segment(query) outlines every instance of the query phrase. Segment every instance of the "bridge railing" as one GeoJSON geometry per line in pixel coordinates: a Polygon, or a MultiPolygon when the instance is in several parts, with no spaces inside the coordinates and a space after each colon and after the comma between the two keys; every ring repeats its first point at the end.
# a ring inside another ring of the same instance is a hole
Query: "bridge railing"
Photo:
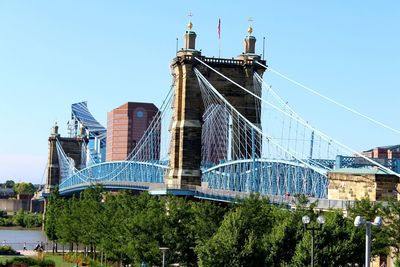
{"type": "MultiPolygon", "coordinates": [[[[229,65],[235,65],[239,66],[248,65],[254,65],[254,60],[231,59],[227,58],[219,58],[209,57],[199,56],[200,60],[204,62],[212,65],[216,65],[223,64],[224,66],[229,65]]],[[[178,57],[178,59],[185,61],[193,61],[195,57],[196,56],[189,55],[186,55],[178,57]]],[[[266,61],[259,59],[260,63],[266,64],[266,61]]]]}
{"type": "MultiPolygon", "coordinates": [[[[196,197],[201,198],[218,200],[222,201],[231,202],[249,197],[252,192],[239,192],[223,190],[216,190],[201,186],[196,187],[196,197]]],[[[354,205],[355,201],[351,200],[335,200],[316,198],[308,198],[309,202],[306,206],[308,206],[312,203],[317,203],[316,208],[322,210],[337,209],[346,210],[350,207],[354,205]]],[[[263,197],[267,197],[271,203],[279,205],[285,205],[289,208],[296,208],[297,198],[294,196],[270,195],[262,195],[263,197]]]]}

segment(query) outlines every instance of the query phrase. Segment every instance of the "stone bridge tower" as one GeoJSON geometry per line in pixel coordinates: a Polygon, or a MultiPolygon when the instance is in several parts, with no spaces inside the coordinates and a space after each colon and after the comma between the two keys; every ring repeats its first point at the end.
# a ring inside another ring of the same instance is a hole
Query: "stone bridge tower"
{"type": "Polygon", "coordinates": [[[175,79],[175,91],[173,103],[173,119],[171,130],[170,159],[170,168],[165,181],[167,189],[191,189],[195,186],[201,185],[201,173],[200,169],[201,157],[202,116],[204,111],[204,107],[199,84],[194,71],[195,66],[208,80],[240,113],[257,126],[261,126],[260,102],[252,96],[203,65],[195,58],[199,59],[247,89],[261,96],[261,88],[255,89],[253,82],[253,75],[255,71],[262,76],[266,68],[256,64],[256,60],[265,65],[266,63],[259,55],[255,54],[255,48],[256,38],[251,35],[252,31],[251,25],[244,41],[244,52],[235,59],[209,58],[204,56],[195,48],[196,34],[192,29],[192,22],[188,22],[188,30],[184,35],[184,48],[178,51],[171,65],[175,79]]]}
{"type": "Polygon", "coordinates": [[[61,137],[58,131],[58,127],[56,123],[49,137],[48,142],[49,147],[48,152],[48,162],[46,183],[44,193],[49,194],[55,187],[59,185],[60,179],[60,168],[56,144],[58,139],[60,143],[67,156],[71,158],[75,164],[75,168],[79,169],[81,168],[82,158],[82,149],[84,148],[83,144],[87,142],[86,138],[82,136],[76,137],[61,137]]]}

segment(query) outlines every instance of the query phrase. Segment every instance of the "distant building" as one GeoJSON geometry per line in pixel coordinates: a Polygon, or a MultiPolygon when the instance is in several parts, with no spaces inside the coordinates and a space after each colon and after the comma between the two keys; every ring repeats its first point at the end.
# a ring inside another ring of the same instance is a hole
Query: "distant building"
{"type": "Polygon", "coordinates": [[[87,144],[85,143],[84,151],[86,155],[83,155],[86,159],[82,161],[86,167],[95,164],[100,163],[105,161],[106,145],[106,130],[94,117],[91,113],[88,108],[87,102],[85,101],[83,102],[75,103],[71,105],[71,120],[68,122],[69,136],[74,138],[79,137],[85,136],[88,140],[87,144]]]}
{"type": "Polygon", "coordinates": [[[15,193],[13,189],[11,188],[0,188],[0,199],[7,199],[11,198],[15,196],[15,193]]]}
{"type": "MultiPolygon", "coordinates": [[[[128,102],[124,104],[108,113],[107,128],[106,161],[111,161],[126,160],[129,154],[139,141],[158,112],[158,108],[152,103],[146,103],[128,102]]],[[[158,158],[158,149],[156,152],[158,158]]]]}
{"type": "MultiPolygon", "coordinates": [[[[393,145],[389,146],[384,146],[373,148],[359,153],[363,156],[373,160],[373,161],[382,165],[400,174],[400,145],[393,145]]],[[[358,155],[350,156],[344,156],[338,155],[336,158],[335,169],[344,168],[356,168],[371,167],[375,166],[375,164],[362,157],[358,155]]]]}
{"type": "Polygon", "coordinates": [[[400,159],[400,145],[394,145],[390,146],[386,146],[378,147],[365,151],[364,150],[361,154],[369,158],[378,159],[400,159]]]}

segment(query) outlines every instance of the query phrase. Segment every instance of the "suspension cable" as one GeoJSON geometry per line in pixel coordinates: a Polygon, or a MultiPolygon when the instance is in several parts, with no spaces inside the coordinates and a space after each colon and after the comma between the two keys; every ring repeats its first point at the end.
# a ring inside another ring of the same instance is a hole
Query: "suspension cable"
{"type": "Polygon", "coordinates": [[[263,102],[277,110],[291,117],[313,130],[320,135],[321,135],[322,138],[327,139],[324,141],[329,141],[329,140],[333,141],[343,148],[358,156],[379,167],[387,172],[387,173],[400,177],[400,174],[393,171],[379,163],[369,158],[354,150],[340,142],[332,138],[313,127],[307,123],[304,122],[304,120],[294,117],[286,112],[281,110],[281,109],[259,97],[255,94],[218,71],[207,64],[198,58],[194,57],[196,60],[222,77],[234,84],[251,95],[259,99],[263,102]]]}
{"type": "Polygon", "coordinates": [[[400,130],[398,130],[369,116],[365,115],[358,111],[350,107],[340,103],[337,101],[322,94],[311,88],[300,83],[273,69],[269,66],[268,67],[257,61],[254,62],[266,68],[273,73],[283,78],[312,93],[348,111],[366,119],[374,123],[394,132],[398,134],[400,134],[400,130]]]}
{"type": "Polygon", "coordinates": [[[283,151],[284,151],[290,155],[295,159],[296,159],[302,163],[306,166],[322,174],[322,173],[313,166],[309,164],[303,160],[297,157],[292,153],[280,145],[276,143],[270,138],[266,136],[265,135],[259,128],[252,123],[238,111],[214,88],[196,68],[194,68],[194,71],[199,78],[204,79],[203,82],[205,82],[209,84],[211,90],[232,110],[243,120],[262,136],[263,136],[271,142],[277,147],[283,151]]]}

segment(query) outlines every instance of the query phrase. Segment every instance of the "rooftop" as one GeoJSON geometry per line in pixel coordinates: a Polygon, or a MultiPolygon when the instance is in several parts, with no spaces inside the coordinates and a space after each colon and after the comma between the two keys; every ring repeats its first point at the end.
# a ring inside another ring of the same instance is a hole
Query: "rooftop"
{"type": "Polygon", "coordinates": [[[377,168],[339,168],[341,169],[336,169],[329,172],[332,173],[340,173],[349,174],[368,175],[372,175],[370,174],[377,175],[390,175],[390,174],[377,168]]]}
{"type": "Polygon", "coordinates": [[[396,144],[398,145],[391,145],[383,146],[379,146],[375,148],[372,148],[368,150],[362,152],[371,152],[375,149],[377,148],[379,149],[394,150],[400,150],[400,144],[396,144]]]}

